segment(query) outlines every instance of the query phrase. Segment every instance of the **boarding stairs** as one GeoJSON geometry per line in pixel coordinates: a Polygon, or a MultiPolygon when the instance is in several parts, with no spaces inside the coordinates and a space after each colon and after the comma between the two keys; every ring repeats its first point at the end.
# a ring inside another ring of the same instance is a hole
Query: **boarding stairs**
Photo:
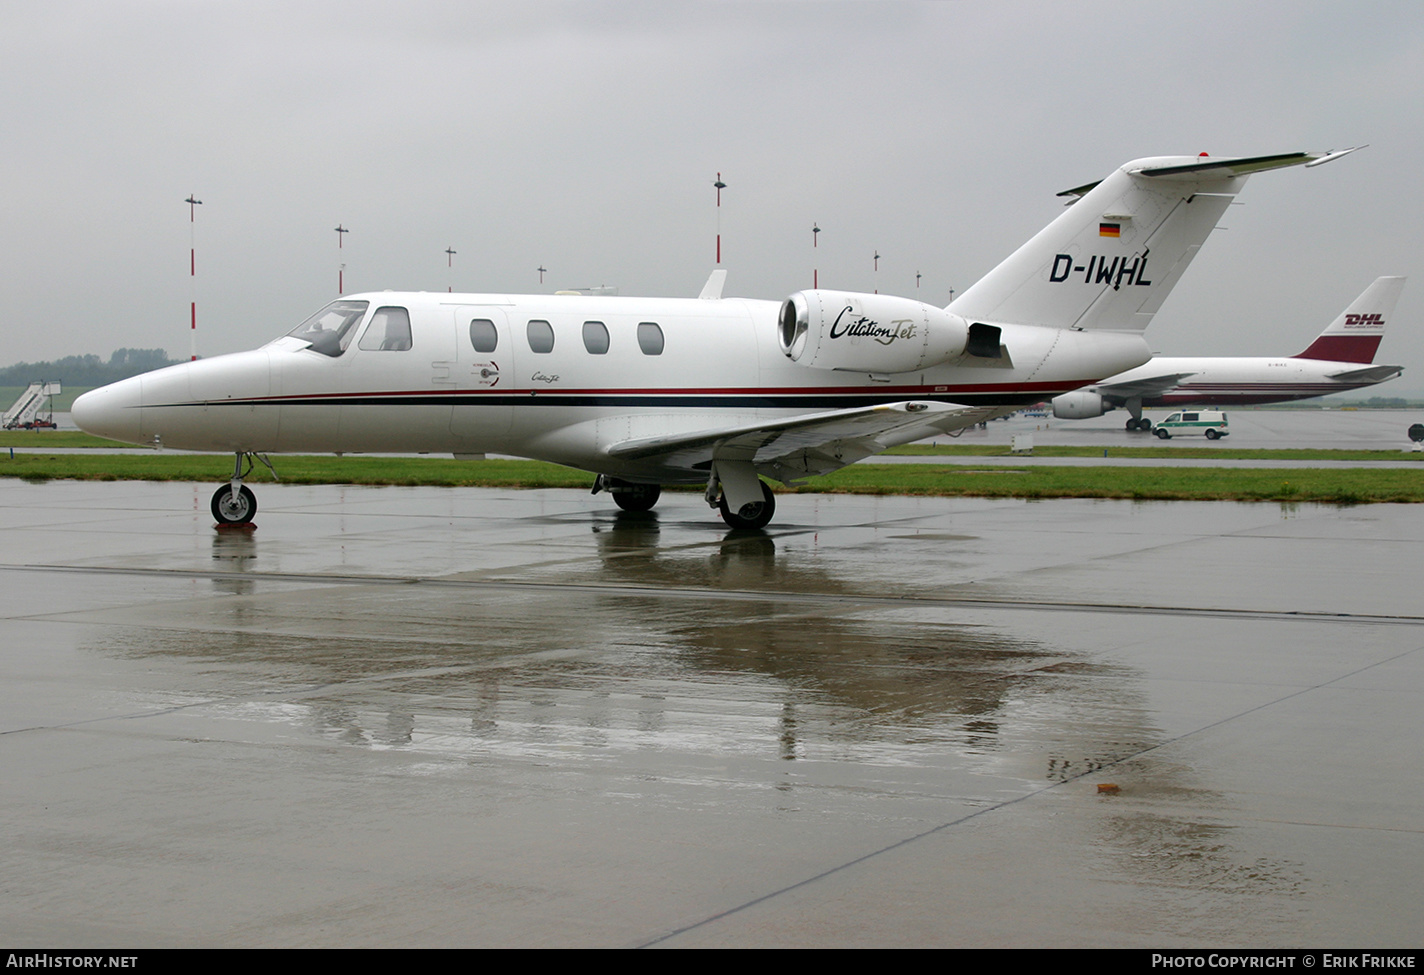
{"type": "Polygon", "coordinates": [[[53,427],[52,412],[47,420],[36,422],[36,417],[49,398],[61,392],[61,383],[57,381],[31,383],[0,420],[0,428],[8,430],[20,428],[53,427]]]}

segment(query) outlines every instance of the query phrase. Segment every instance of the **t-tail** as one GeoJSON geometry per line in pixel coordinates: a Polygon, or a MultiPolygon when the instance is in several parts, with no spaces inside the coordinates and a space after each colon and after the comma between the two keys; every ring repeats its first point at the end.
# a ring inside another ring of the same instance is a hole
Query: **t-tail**
{"type": "Polygon", "coordinates": [[[1369,364],[1373,362],[1378,347],[1382,339],[1387,321],[1392,316],[1406,279],[1401,276],[1379,277],[1335,319],[1314,341],[1308,348],[1292,358],[1369,364]]]}
{"type": "Polygon", "coordinates": [[[1244,158],[1156,157],[1130,161],[1102,181],[1067,190],[1058,195],[1072,198],[1069,209],[953,302],[948,309],[970,321],[1139,332],[1145,329],[1251,173],[1299,165],[1314,166],[1352,152],[1353,148],[1327,153],[1291,153],[1244,158]]]}

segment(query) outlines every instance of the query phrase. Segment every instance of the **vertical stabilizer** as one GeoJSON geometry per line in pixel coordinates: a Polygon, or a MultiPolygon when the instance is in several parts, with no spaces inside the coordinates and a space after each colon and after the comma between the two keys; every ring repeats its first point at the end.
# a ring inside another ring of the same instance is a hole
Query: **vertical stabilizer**
{"type": "Polygon", "coordinates": [[[1327,161],[1341,154],[1295,153],[1246,158],[1160,157],[1131,161],[1100,182],[1060,193],[1077,198],[1067,211],[957,299],[948,308],[968,320],[1085,329],[1144,330],[1252,172],[1327,161]]]}
{"type": "Polygon", "coordinates": [[[1327,327],[1308,348],[1293,358],[1362,363],[1372,363],[1383,336],[1387,320],[1392,316],[1406,279],[1401,276],[1379,277],[1327,327]]]}

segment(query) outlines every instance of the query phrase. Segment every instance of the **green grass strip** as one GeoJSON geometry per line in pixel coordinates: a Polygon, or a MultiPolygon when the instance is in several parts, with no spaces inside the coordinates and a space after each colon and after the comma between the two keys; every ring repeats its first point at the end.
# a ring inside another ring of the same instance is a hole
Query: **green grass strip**
{"type": "MultiPolygon", "coordinates": [[[[1032,453],[1038,457],[1101,457],[1106,448],[1109,457],[1148,459],[1257,459],[1350,461],[1373,460],[1409,461],[1424,464],[1424,452],[1416,453],[1400,450],[1272,449],[1238,449],[1222,446],[1197,447],[1153,446],[1098,447],[1088,446],[1037,446],[1032,453]]],[[[38,450],[49,448],[129,448],[133,446],[75,431],[0,431],[0,449],[11,447],[38,450]]],[[[889,455],[1006,457],[1011,455],[1010,445],[968,444],[909,444],[885,451],[889,455]]]]}
{"type": "MultiPolygon", "coordinates": [[[[1385,502],[1424,503],[1424,476],[1412,469],[1264,469],[1234,468],[996,466],[989,464],[978,467],[861,463],[810,481],[796,491],[808,493],[1034,498],[1080,497],[1149,500],[1287,501],[1350,504],[1385,502]]],[[[513,460],[462,461],[436,457],[329,456],[285,455],[274,458],[282,483],[587,489],[593,480],[590,474],[542,462],[513,460]]],[[[0,452],[0,475],[38,481],[53,479],[221,482],[231,470],[226,456],[161,453],[133,455],[16,453],[13,459],[0,452]]],[[[253,483],[271,482],[271,475],[259,465],[248,480],[253,483]]]]}
{"type": "MultiPolygon", "coordinates": [[[[1221,446],[1193,447],[1151,446],[1136,447],[1068,446],[1035,446],[1031,454],[1036,457],[1098,457],[1107,456],[1116,458],[1157,459],[1322,460],[1346,461],[1377,460],[1424,462],[1424,452],[1416,453],[1404,450],[1364,450],[1292,448],[1280,449],[1239,449],[1221,446]]],[[[884,451],[889,455],[922,456],[977,456],[994,457],[1011,456],[1011,447],[1007,445],[969,444],[908,444],[884,451]]]]}

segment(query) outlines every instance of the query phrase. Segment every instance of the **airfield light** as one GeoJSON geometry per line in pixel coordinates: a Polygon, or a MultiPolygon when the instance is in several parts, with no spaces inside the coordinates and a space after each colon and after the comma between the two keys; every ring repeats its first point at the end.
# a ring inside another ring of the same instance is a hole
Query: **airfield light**
{"type": "MultiPolygon", "coordinates": [[[[447,254],[447,268],[453,268],[453,257],[457,252],[448,246],[445,251],[447,254]]],[[[447,287],[447,293],[452,293],[453,289],[452,281],[447,287]]]]}
{"type": "Polygon", "coordinates": [[[544,279],[544,275],[547,269],[541,265],[536,269],[539,273],[540,277],[539,281],[542,286],[544,279]]]}

